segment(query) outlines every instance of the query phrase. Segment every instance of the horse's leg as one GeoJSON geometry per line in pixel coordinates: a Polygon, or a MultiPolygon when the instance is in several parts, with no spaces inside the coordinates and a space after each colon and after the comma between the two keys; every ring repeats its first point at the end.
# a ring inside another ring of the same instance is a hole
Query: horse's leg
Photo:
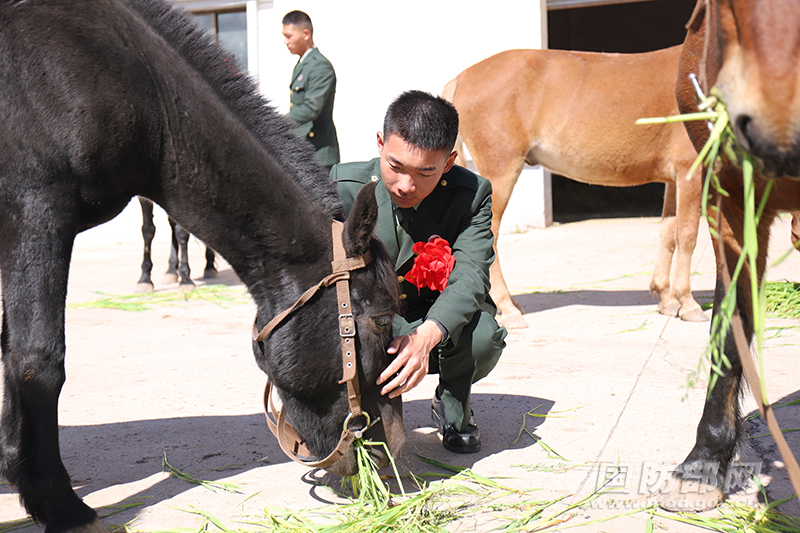
{"type": "Polygon", "coordinates": [[[671,265],[676,246],[676,183],[667,183],[665,187],[662,214],[659,250],[650,287],[650,294],[658,297],[659,301],[658,308],[659,313],[669,316],[677,316],[681,305],[678,300],[673,294],[670,284],[670,273],[671,265]]]}
{"type": "Polygon", "coordinates": [[[170,257],[168,261],[168,268],[163,277],[163,283],[168,284],[175,284],[178,280],[179,245],[176,233],[176,223],[172,218],[168,218],[171,230],[171,242],[170,257]]]}
{"type": "Polygon", "coordinates": [[[218,272],[215,266],[215,253],[210,247],[206,245],[206,250],[205,254],[206,262],[203,278],[206,279],[212,279],[217,277],[218,272]]]}
{"type": "Polygon", "coordinates": [[[143,220],[142,229],[142,234],[144,242],[144,247],[141,276],[136,288],[136,293],[148,293],[154,291],[154,287],[151,277],[152,267],[151,248],[155,233],[155,226],[153,220],[153,203],[151,200],[138,196],[141,207],[143,220]]]}
{"type": "Polygon", "coordinates": [[[180,224],[175,224],[175,235],[177,239],[179,248],[179,254],[178,271],[180,282],[178,287],[182,290],[191,290],[195,288],[195,285],[190,276],[190,272],[188,248],[188,242],[190,235],[180,224]]]}
{"type": "Polygon", "coordinates": [[[673,295],[680,303],[680,309],[678,315],[682,320],[692,322],[701,322],[710,320],[692,295],[691,286],[692,257],[696,246],[701,214],[701,199],[703,186],[702,177],[702,170],[698,169],[688,180],[683,176],[678,176],[677,191],[677,224],[676,228],[677,252],[675,258],[675,269],[673,279],[673,295]]]}
{"type": "MultiPolygon", "coordinates": [[[[491,297],[498,309],[498,322],[508,328],[527,328],[528,324],[522,314],[521,308],[513,299],[502,273],[498,248],[501,219],[508,204],[515,185],[525,165],[524,158],[506,157],[503,165],[494,165],[481,160],[481,155],[473,152],[474,161],[480,175],[489,179],[492,185],[492,220],[491,227],[494,237],[495,260],[490,267],[491,297]]],[[[494,158],[500,159],[497,154],[493,154],[494,158]]]]}
{"type": "MultiPolygon", "coordinates": [[[[683,463],[676,469],[672,484],[660,495],[659,504],[668,510],[693,511],[702,511],[714,508],[724,497],[727,471],[734,454],[741,431],[739,397],[742,378],[742,367],[731,329],[724,340],[724,353],[730,363],[730,368],[720,363],[721,375],[717,375],[715,384],[709,390],[701,419],[698,426],[695,445],[683,463]]],[[[741,208],[736,213],[729,207],[723,206],[723,213],[720,217],[719,230],[725,245],[725,259],[728,272],[732,274],[741,251],[742,241],[742,223],[741,208]]],[[[748,343],[753,333],[750,282],[750,271],[746,266],[742,271],[737,283],[737,304],[748,343]]],[[[759,257],[757,261],[757,275],[760,284],[765,267],[770,225],[774,216],[765,213],[759,226],[759,257]]],[[[715,253],[717,257],[717,278],[714,300],[714,314],[718,312],[725,293],[723,278],[723,265],[715,241],[715,253]]]]}
{"type": "Polygon", "coordinates": [[[793,245],[796,249],[800,249],[800,213],[796,212],[792,212],[791,231],[791,241],[793,245]]]}
{"type": "Polygon", "coordinates": [[[69,476],[60,457],[58,429],[58,398],[65,379],[64,363],[65,351],[65,304],[69,264],[77,216],[70,220],[54,218],[51,213],[65,213],[65,205],[4,206],[0,211],[0,227],[9,230],[0,232],[0,270],[2,274],[2,331],[0,335],[4,380],[4,393],[0,434],[0,471],[17,490],[26,509],[35,519],[47,524],[46,532],[77,531],[104,531],[94,511],[80,500],[72,489],[69,476]]]}

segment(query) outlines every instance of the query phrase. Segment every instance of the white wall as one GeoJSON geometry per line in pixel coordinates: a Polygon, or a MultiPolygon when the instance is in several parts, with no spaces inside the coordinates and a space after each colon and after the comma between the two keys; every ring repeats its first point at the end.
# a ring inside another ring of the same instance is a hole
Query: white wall
{"type": "Polygon", "coordinates": [[[337,90],[334,115],[340,142],[342,161],[366,160],[376,156],[375,135],[381,127],[386,108],[397,95],[406,90],[419,89],[439,94],[445,83],[469,66],[495,53],[511,48],[541,48],[546,41],[546,17],[542,17],[544,0],[501,0],[490,2],[475,0],[408,0],[395,2],[368,0],[274,0],[258,2],[259,48],[258,74],[263,93],[284,112],[288,110],[290,76],[297,59],[283,45],[281,19],[289,10],[298,9],[307,12],[313,21],[315,44],[333,64],[337,74],[337,90]]]}

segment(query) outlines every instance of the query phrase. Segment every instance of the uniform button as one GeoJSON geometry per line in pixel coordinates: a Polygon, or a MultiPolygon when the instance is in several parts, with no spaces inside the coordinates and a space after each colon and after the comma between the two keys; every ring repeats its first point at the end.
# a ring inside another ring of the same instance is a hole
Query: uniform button
{"type": "Polygon", "coordinates": [[[290,95],[292,95],[294,91],[290,89],[290,95]]]}
{"type": "Polygon", "coordinates": [[[311,138],[315,137],[314,136],[314,132],[309,132],[308,136],[311,138]]]}
{"type": "Polygon", "coordinates": [[[376,182],[378,181],[378,177],[374,175],[372,176],[370,177],[372,178],[370,178],[372,182],[376,182]]]}
{"type": "Polygon", "coordinates": [[[289,105],[290,109],[293,105],[293,103],[290,103],[289,105]]]}
{"type": "Polygon", "coordinates": [[[404,280],[404,276],[401,275],[397,277],[398,281],[399,282],[403,282],[404,280]]]}
{"type": "Polygon", "coordinates": [[[407,294],[404,293],[400,295],[400,299],[403,300],[405,300],[407,298],[407,294]]]}
{"type": "Polygon", "coordinates": [[[442,186],[446,186],[447,184],[447,180],[443,180],[445,179],[441,180],[441,184],[442,186]]]}
{"type": "Polygon", "coordinates": [[[297,91],[301,90],[300,89],[300,87],[298,86],[294,89],[297,91]]]}

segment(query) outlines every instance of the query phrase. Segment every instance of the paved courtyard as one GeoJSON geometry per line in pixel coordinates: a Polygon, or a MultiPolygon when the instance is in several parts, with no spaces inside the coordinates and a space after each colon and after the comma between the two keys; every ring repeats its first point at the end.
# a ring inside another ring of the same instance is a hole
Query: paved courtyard
{"type": "MultiPolygon", "coordinates": [[[[611,493],[561,517],[575,531],[645,532],[648,512],[620,515],[647,505],[647,489],[691,450],[705,395],[705,370],[694,389],[687,384],[704,351],[709,323],[688,323],[659,315],[648,288],[656,255],[660,225],[657,217],[582,221],[501,237],[500,252],[509,284],[523,307],[529,328],[509,334],[508,346],[495,371],[474,387],[473,407],[484,438],[482,452],[458,457],[442,449],[430,419],[430,398],[436,382],[432,375],[404,398],[407,444],[398,466],[417,475],[444,471],[421,461],[418,455],[465,468],[515,489],[538,489],[534,498],[548,501],[562,496],[562,508],[592,493],[607,473],[618,470],[611,493]]],[[[60,399],[61,453],[80,496],[96,508],[127,502],[139,504],[103,520],[109,529],[126,524],[131,531],[199,530],[204,518],[190,511],[200,509],[234,528],[241,517],[256,514],[266,506],[301,510],[341,501],[329,487],[339,487],[339,478],[295,464],[284,456],[265,424],[261,398],[265,379],[254,363],[249,337],[255,306],[243,296],[244,287],[224,262],[218,279],[208,283],[224,283],[234,296],[218,301],[194,300],[156,304],[141,312],[74,306],[110,294],[131,294],[138,279],[142,250],[135,209],[127,209],[127,215],[78,237],[71,272],[67,315],[67,381],[60,399]],[[164,456],[172,466],[199,479],[237,485],[239,492],[216,492],[162,472],[164,456]]],[[[765,351],[767,392],[771,401],[784,403],[799,398],[797,375],[800,334],[796,320],[770,319],[765,351]]],[[[758,465],[769,501],[785,498],[793,492],[764,423],[751,422],[741,460],[758,465]]],[[[710,301],[715,261],[705,226],[695,252],[692,285],[700,303],[710,301]]],[[[488,531],[504,526],[510,513],[479,511],[448,525],[450,531],[488,531]]],[[[0,484],[0,532],[26,516],[12,487],[0,484]]],[[[154,280],[160,293],[175,288],[158,284],[168,256],[166,221],[160,220],[154,250],[154,280]]],[[[767,274],[770,280],[800,279],[800,254],[794,253],[767,274]]],[[[773,232],[771,258],[789,249],[789,219],[779,220],[773,232]]],[[[783,429],[800,428],[798,407],[783,407],[775,410],[783,429]]],[[[695,527],[656,516],[656,530],[672,532],[701,531],[695,527]]],[[[202,274],[202,246],[193,240],[190,253],[195,274],[202,274]]],[[[754,504],[759,496],[750,484],[732,498],[754,504]]],[[[794,501],[784,504],[783,511],[800,517],[800,506],[794,501]]],[[[750,413],[756,408],[748,391],[742,412],[750,413]]],[[[800,452],[798,433],[786,433],[791,445],[800,452]]],[[[20,531],[43,531],[39,526],[27,526],[20,531]]]]}

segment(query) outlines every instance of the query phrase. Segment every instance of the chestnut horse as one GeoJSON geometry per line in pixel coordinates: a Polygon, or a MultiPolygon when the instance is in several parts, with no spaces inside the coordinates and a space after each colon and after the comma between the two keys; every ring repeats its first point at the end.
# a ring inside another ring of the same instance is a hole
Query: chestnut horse
{"type": "MultiPolygon", "coordinates": [[[[691,72],[698,76],[706,94],[713,86],[721,91],[739,144],[758,160],[755,181],[756,205],[760,202],[767,181],[772,180],[773,185],[757,229],[759,249],[755,273],[751,273],[746,262],[737,284],[737,306],[747,342],[753,337],[751,275],[755,274],[760,285],[764,276],[771,225],[779,212],[800,210],[800,43],[800,0],[699,0],[691,19],[680,62],[676,91],[681,112],[697,111],[697,97],[689,78],[691,72]]],[[[666,508],[684,510],[703,510],[713,507],[724,497],[726,490],[724,483],[741,431],[739,398],[742,385],[743,366],[730,331],[724,341],[724,353],[730,363],[709,392],[698,427],[695,445],[675,474],[679,482],[673,485],[673,491],[662,496],[661,504],[666,508]]],[[[718,170],[721,186],[727,193],[715,221],[722,243],[714,239],[717,268],[714,308],[716,312],[724,295],[725,269],[731,277],[743,246],[743,191],[741,171],[726,159],[718,170]]],[[[710,135],[706,123],[690,122],[685,125],[695,147],[701,147],[710,135]]],[[[716,204],[719,194],[715,191],[709,204],[716,204]]]]}
{"type": "MultiPolygon", "coordinates": [[[[402,399],[382,396],[375,381],[387,365],[392,316],[400,308],[399,288],[391,261],[373,232],[378,213],[372,184],[361,190],[345,222],[341,201],[327,171],[316,161],[312,145],[295,136],[290,122],[265,101],[250,78],[230,71],[224,51],[196,23],[165,0],[29,0],[0,3],[0,266],[2,289],[2,352],[4,392],[0,433],[0,473],[17,489],[28,512],[50,532],[106,532],[95,512],[76,495],[59,450],[58,398],[65,380],[65,303],[71,254],[76,233],[113,219],[137,194],[152,199],[180,224],[221,253],[248,289],[257,305],[256,331],[282,317],[269,336],[259,336],[251,343],[256,361],[282,400],[284,410],[311,455],[320,459],[339,449],[344,454],[328,469],[340,475],[353,475],[358,469],[354,447],[341,450],[340,436],[354,413],[365,412],[381,422],[364,429],[363,417],[358,416],[365,438],[386,442],[394,455],[403,446],[402,399]],[[284,312],[315,286],[322,289],[288,317],[284,312]],[[360,389],[341,382],[344,373],[360,376],[360,389]],[[349,290],[324,288],[348,275],[349,290]],[[337,292],[350,293],[351,302],[337,300],[337,292]],[[360,408],[350,405],[360,392],[360,408]],[[342,348],[351,341],[355,354],[342,348]]],[[[385,451],[369,451],[380,464],[389,464],[385,451]]],[[[113,383],[101,383],[113,394],[113,383]]]]}
{"type": "MultiPolygon", "coordinates": [[[[453,102],[460,115],[460,135],[473,157],[478,173],[491,181],[493,188],[492,202],[495,251],[501,220],[516,182],[525,164],[540,164],[554,172],[584,183],[609,186],[630,186],[656,182],[666,183],[660,246],[650,289],[659,299],[658,312],[690,321],[704,321],[708,319],[692,296],[690,282],[691,258],[696,242],[700,213],[701,182],[698,175],[686,175],[697,154],[681,124],[640,126],[634,123],[639,118],[678,114],[673,90],[681,47],[640,54],[612,54],[542,50],[513,50],[502,52],[467,68],[445,86],[442,96],[453,102]],[[670,286],[670,267],[677,248],[674,281],[670,286]]],[[[508,290],[497,255],[491,270],[491,294],[505,327],[527,327],[526,323],[508,290]]]]}

